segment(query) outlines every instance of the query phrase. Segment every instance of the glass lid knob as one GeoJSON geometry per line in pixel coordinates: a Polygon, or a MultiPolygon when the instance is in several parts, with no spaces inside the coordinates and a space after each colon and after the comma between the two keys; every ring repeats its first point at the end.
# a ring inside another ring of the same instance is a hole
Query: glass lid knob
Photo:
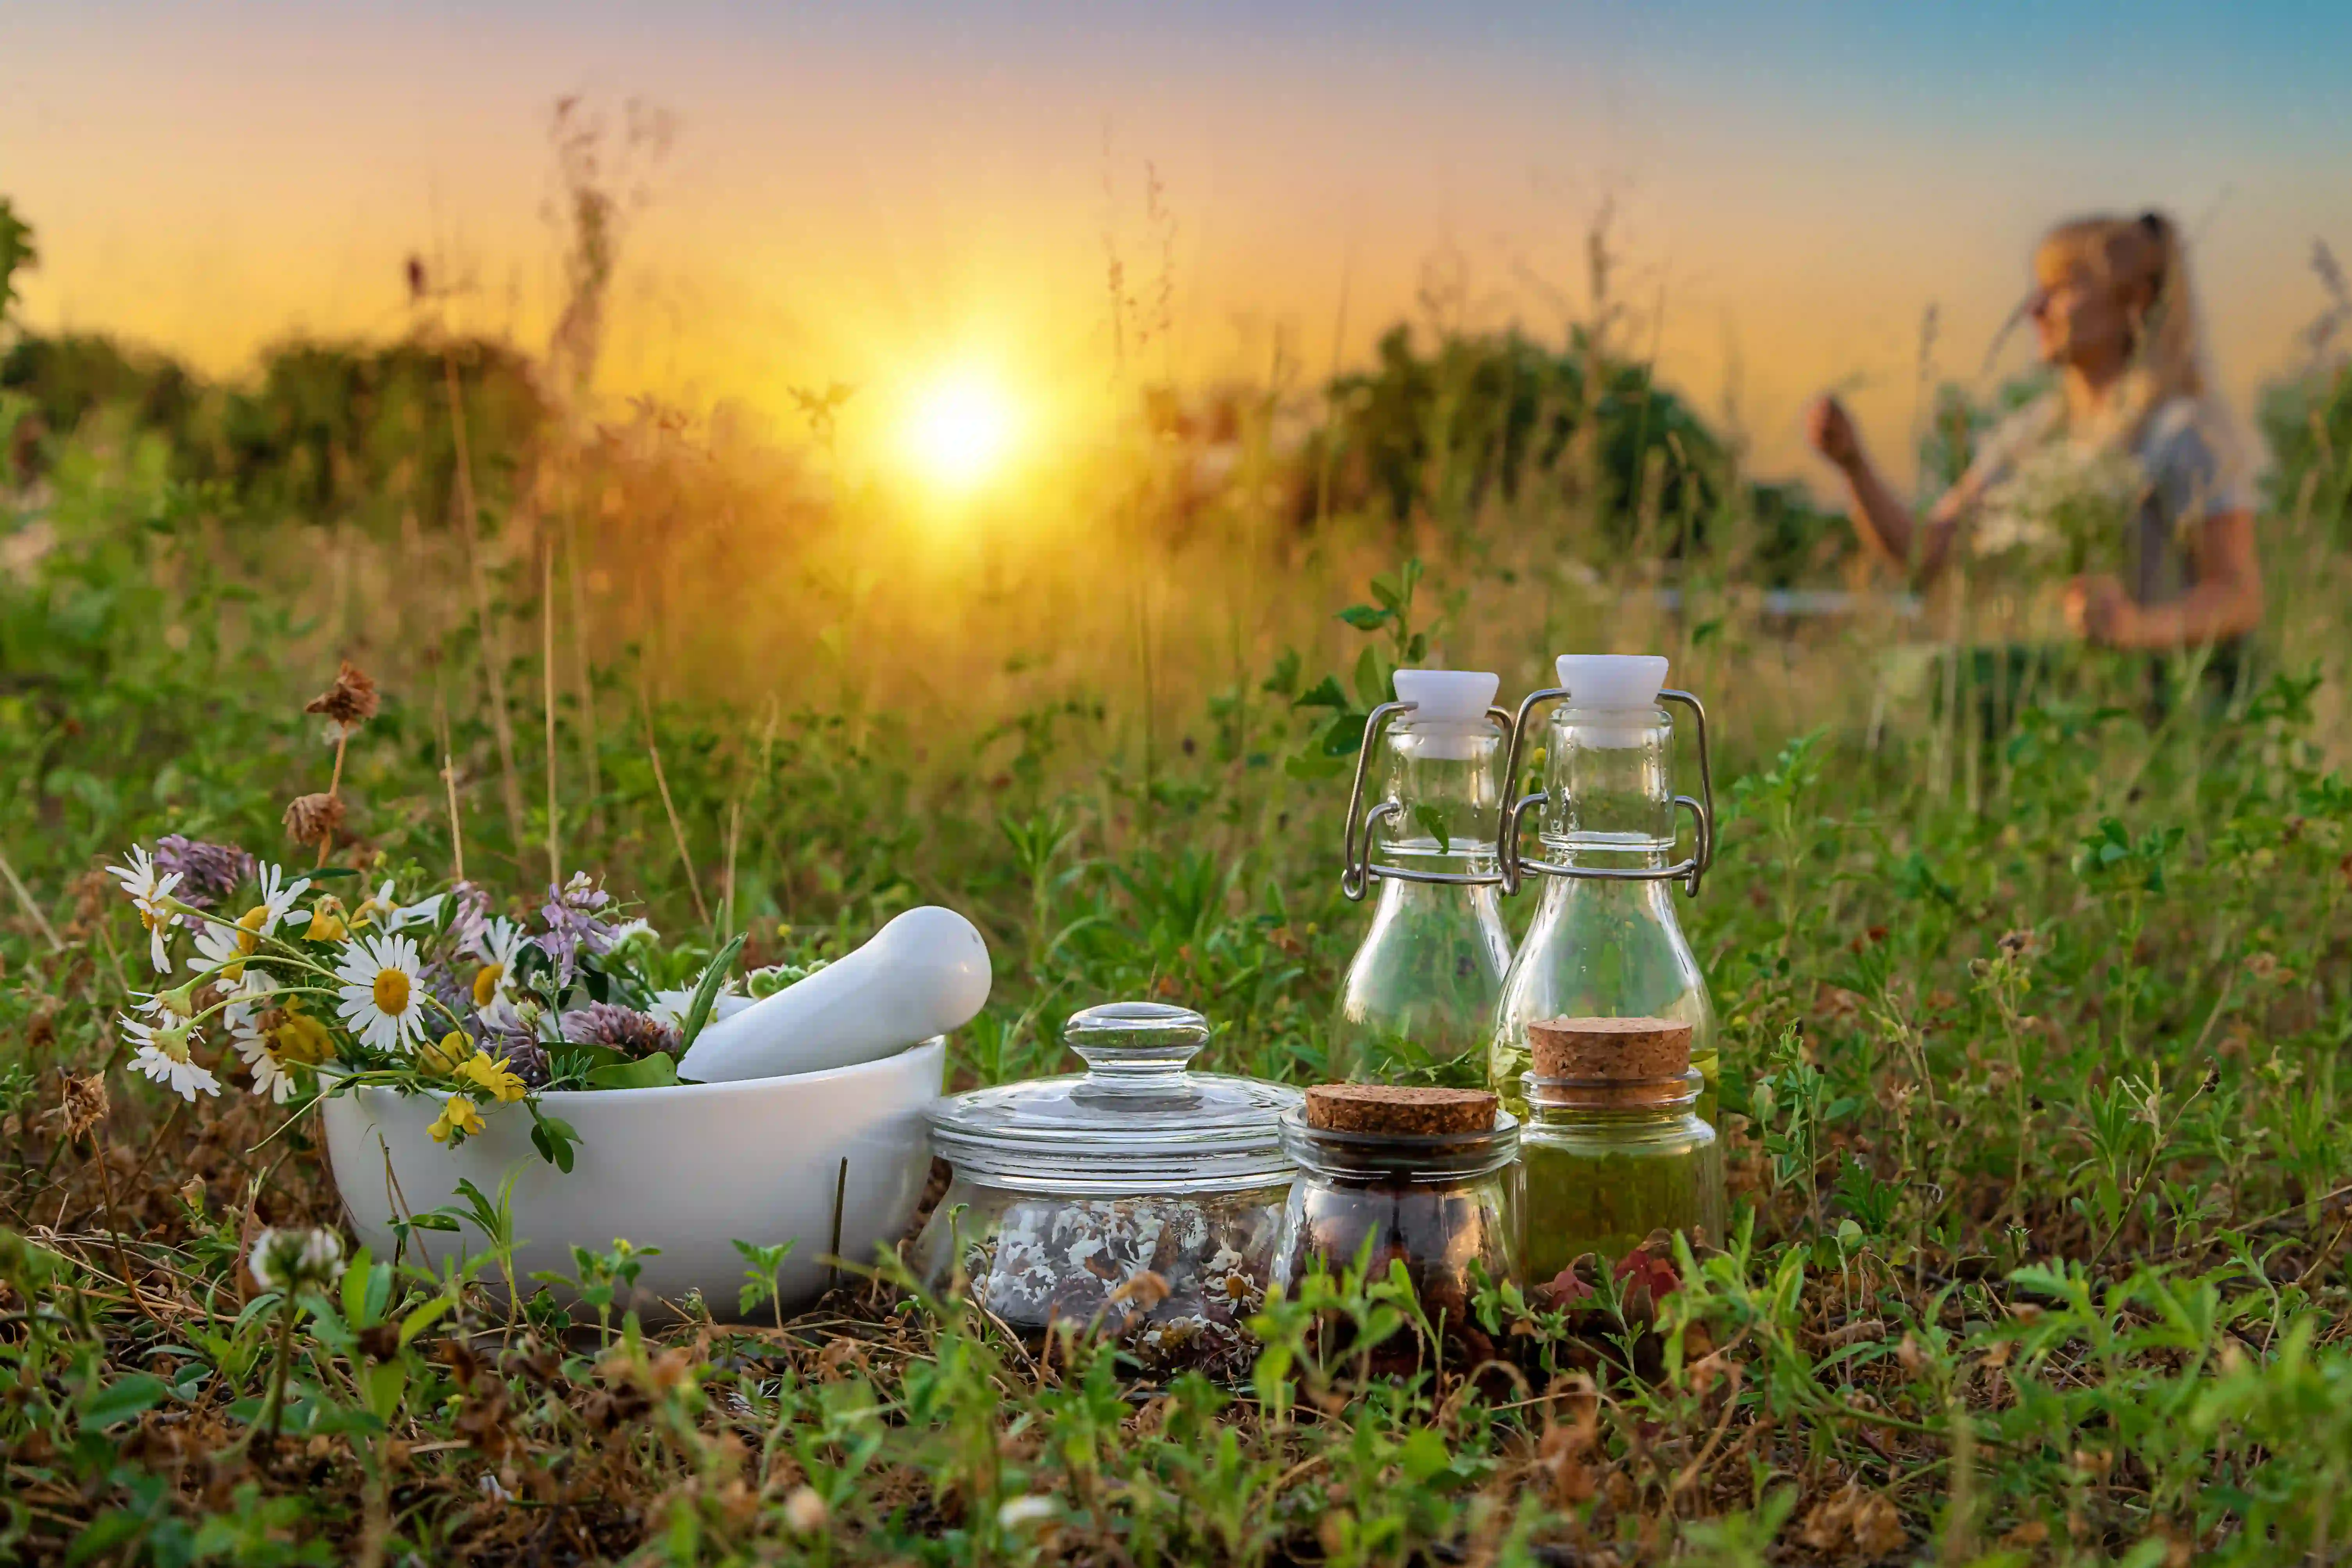
{"type": "Polygon", "coordinates": [[[1065,1041],[1086,1062],[1094,1086],[1108,1091],[1163,1089],[1184,1076],[1186,1065],[1208,1043],[1213,1030],[1204,1016],[1192,1010],[1160,1003],[1125,1002],[1095,1005],[1072,1015],[1065,1026],[1065,1041]]]}

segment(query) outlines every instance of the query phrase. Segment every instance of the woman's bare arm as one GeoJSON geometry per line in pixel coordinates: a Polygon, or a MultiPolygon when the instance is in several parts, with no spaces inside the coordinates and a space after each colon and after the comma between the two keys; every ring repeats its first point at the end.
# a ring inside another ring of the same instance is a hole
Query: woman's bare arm
{"type": "Polygon", "coordinates": [[[1858,533],[1874,552],[1903,571],[1916,586],[1930,585],[1949,561],[1959,519],[1977,498],[1972,476],[1953,488],[1920,518],[1891,490],[1863,448],[1852,419],[1837,398],[1825,396],[1808,410],[1807,433],[1811,444],[1838,468],[1846,483],[1858,533]]]}
{"type": "Polygon", "coordinates": [[[2166,650],[2216,643],[2252,632],[2260,624],[2265,602],[2251,511],[2241,509],[2209,516],[2202,524],[2195,550],[2200,579],[2195,588],[2175,601],[2157,605],[2136,605],[2114,578],[2087,578],[2078,585],[2083,629],[2094,641],[2122,648],[2166,650]]]}

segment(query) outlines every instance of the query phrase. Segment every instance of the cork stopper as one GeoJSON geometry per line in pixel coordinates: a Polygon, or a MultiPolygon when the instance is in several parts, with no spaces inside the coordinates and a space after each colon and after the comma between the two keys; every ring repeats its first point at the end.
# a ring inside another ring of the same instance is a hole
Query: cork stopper
{"type": "Polygon", "coordinates": [[[1652,1017],[1564,1017],[1529,1025],[1534,1081],[1576,1086],[1577,1092],[1563,1100],[1557,1095],[1541,1096],[1549,1102],[1629,1107],[1669,1103],[1683,1095],[1689,1077],[1693,1027],[1687,1023],[1652,1017]]]}
{"type": "Polygon", "coordinates": [[[1493,1128],[1499,1100],[1489,1091],[1429,1087],[1407,1087],[1350,1083],[1310,1086],[1306,1091],[1305,1124],[1318,1130],[1362,1133],[1423,1136],[1459,1135],[1488,1131],[1493,1128]]]}

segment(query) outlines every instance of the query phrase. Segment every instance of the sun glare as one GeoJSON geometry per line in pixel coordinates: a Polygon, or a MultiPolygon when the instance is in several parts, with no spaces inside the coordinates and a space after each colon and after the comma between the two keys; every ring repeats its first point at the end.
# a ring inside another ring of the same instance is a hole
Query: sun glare
{"type": "Polygon", "coordinates": [[[961,373],[940,379],[925,389],[913,404],[904,433],[908,459],[927,481],[944,490],[961,493],[980,486],[1003,467],[1017,437],[1016,409],[1000,386],[983,376],[961,373]]]}

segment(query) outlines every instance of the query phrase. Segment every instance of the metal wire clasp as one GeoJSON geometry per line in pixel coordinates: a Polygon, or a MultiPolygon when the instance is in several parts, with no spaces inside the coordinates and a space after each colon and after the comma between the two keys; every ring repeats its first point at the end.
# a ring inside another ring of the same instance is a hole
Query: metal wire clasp
{"type": "MultiPolygon", "coordinates": [[[[1358,755],[1344,826],[1341,891],[1350,901],[1362,901],[1372,880],[1381,879],[1440,885],[1496,885],[1503,882],[1502,872],[1444,873],[1371,864],[1370,858],[1374,824],[1383,820],[1395,821],[1402,813],[1402,802],[1387,800],[1363,810],[1366,776],[1376,741],[1386,721],[1398,714],[1415,710],[1416,703],[1391,700],[1374,707],[1367,716],[1364,736],[1358,755]]],[[[1488,707],[1486,716],[1500,724],[1516,755],[1516,742],[1511,713],[1498,707],[1488,707]]],[[[1511,777],[1507,773],[1501,781],[1507,801],[1511,777]]]]}
{"type": "Polygon", "coordinates": [[[1609,880],[1682,880],[1686,894],[1696,897],[1704,876],[1712,865],[1716,837],[1709,745],[1705,708],[1696,695],[1677,689],[1661,689],[1657,700],[1688,708],[1695,716],[1702,786],[1701,799],[1677,795],[1674,805],[1689,809],[1696,822],[1696,841],[1692,856],[1674,865],[1654,869],[1580,867],[1523,858],[1519,851],[1520,823],[1526,811],[1549,801],[1549,790],[1511,799],[1521,763],[1521,744],[1534,710],[1544,702],[1568,700],[1568,689],[1557,687],[1535,690],[1523,699],[1511,726],[1505,776],[1506,801],[1500,815],[1496,845],[1498,875],[1506,895],[1517,893],[1526,872],[1574,879],[1609,880]]]}

